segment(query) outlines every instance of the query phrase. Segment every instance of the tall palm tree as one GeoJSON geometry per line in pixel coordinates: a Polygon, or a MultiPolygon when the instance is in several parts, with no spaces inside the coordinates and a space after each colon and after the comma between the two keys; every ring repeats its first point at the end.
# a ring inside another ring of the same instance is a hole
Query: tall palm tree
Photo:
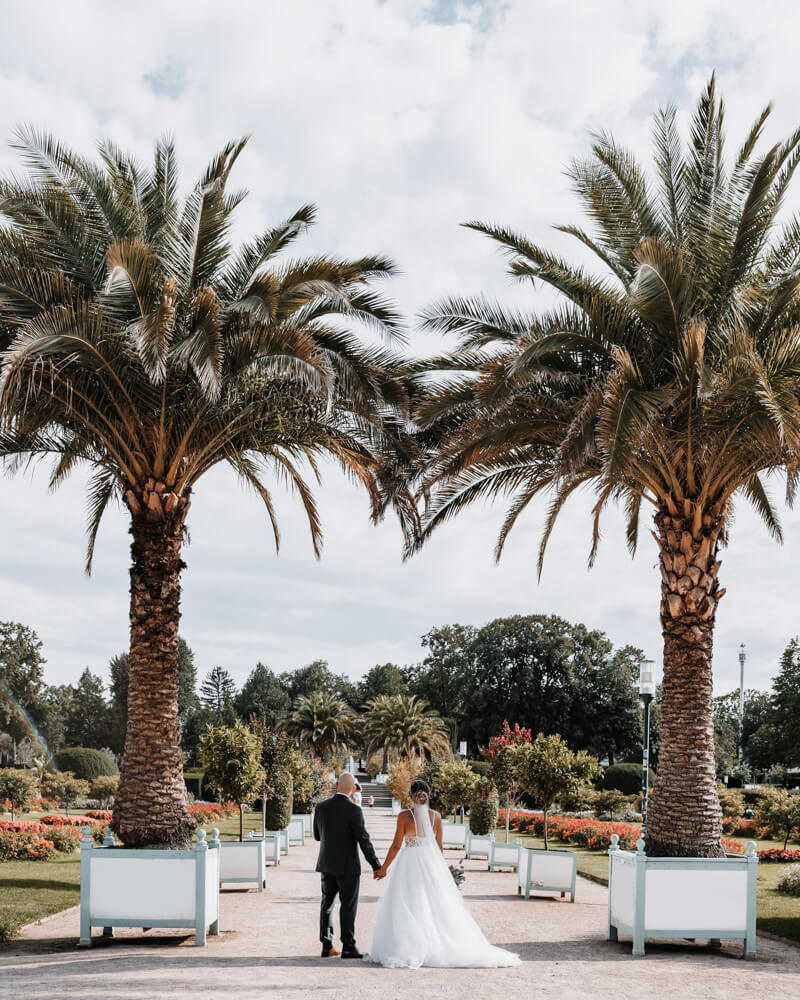
{"type": "Polygon", "coordinates": [[[347,753],[356,733],[356,718],[349,706],[336,695],[325,691],[315,691],[308,695],[302,695],[297,698],[291,716],[283,725],[284,730],[302,744],[309,746],[316,756],[326,760],[331,754],[347,753]]]}
{"type": "Polygon", "coordinates": [[[364,738],[368,757],[379,749],[383,754],[383,771],[387,771],[390,752],[394,752],[401,756],[408,756],[412,753],[448,753],[451,749],[447,724],[438,713],[428,707],[428,703],[416,695],[379,695],[367,703],[364,730],[364,738]]]}
{"type": "Polygon", "coordinates": [[[621,501],[627,514],[627,547],[636,550],[641,506],[651,509],[660,566],[664,672],[659,769],[647,823],[647,850],[650,855],[719,856],[722,819],[715,784],[712,705],[712,644],[716,610],[724,592],[718,581],[719,550],[728,540],[736,497],[750,500],[773,536],[780,537],[780,524],[760,473],[788,463],[790,495],[796,490],[800,411],[797,400],[800,365],[800,225],[794,220],[780,230],[774,223],[800,157],[800,131],[761,155],[755,150],[770,108],[759,116],[730,166],[724,157],[723,110],[712,78],[692,118],[688,144],[681,143],[672,107],[657,113],[654,130],[654,182],[630,154],[607,135],[596,136],[589,158],[573,164],[571,176],[595,230],[561,226],[597,258],[602,272],[594,275],[502,227],[473,223],[471,227],[496,240],[511,259],[511,274],[550,286],[561,301],[553,310],[527,316],[478,299],[451,299],[428,310],[427,327],[459,336],[458,349],[430,366],[439,371],[418,411],[429,459],[423,486],[433,494],[424,535],[474,501],[506,495],[512,499],[495,550],[498,559],[510,531],[533,498],[544,491],[552,497],[540,548],[539,571],[549,535],[568,498],[584,484],[595,492],[590,566],[597,548],[601,513],[610,501],[621,501]]]}
{"type": "MultiPolygon", "coordinates": [[[[229,190],[229,175],[246,141],[230,143],[214,159],[184,199],[179,197],[175,150],[169,139],[157,142],[152,170],[107,142],[100,146],[100,165],[65,148],[48,136],[20,132],[18,143],[30,171],[24,180],[2,179],[0,186],[0,324],[11,342],[2,362],[0,454],[20,462],[53,455],[52,488],[79,464],[88,467],[89,569],[100,519],[111,501],[122,503],[131,517],[129,713],[123,765],[112,825],[127,845],[186,844],[194,825],[185,806],[177,709],[177,652],[182,554],[192,493],[205,472],[224,462],[263,502],[278,546],[279,532],[268,475],[293,488],[306,512],[315,553],[319,553],[322,531],[308,472],[317,477],[318,459],[327,456],[366,488],[376,520],[389,502],[404,503],[393,471],[399,463],[405,401],[391,346],[401,333],[397,313],[374,285],[394,272],[390,261],[377,255],[350,260],[321,256],[293,259],[278,256],[315,220],[310,204],[234,250],[230,234],[232,215],[245,193],[229,190]],[[365,326],[387,342],[383,346],[357,337],[355,329],[365,326]]],[[[407,504],[401,519],[413,518],[413,507],[407,504]]]]}

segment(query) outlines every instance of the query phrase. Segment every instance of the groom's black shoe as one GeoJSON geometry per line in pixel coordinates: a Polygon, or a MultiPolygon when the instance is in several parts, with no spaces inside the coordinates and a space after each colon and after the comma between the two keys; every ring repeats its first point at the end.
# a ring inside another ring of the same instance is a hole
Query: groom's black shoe
{"type": "Polygon", "coordinates": [[[321,955],[322,958],[331,957],[335,957],[340,955],[339,951],[332,947],[328,948],[323,948],[321,955]]]}
{"type": "Polygon", "coordinates": [[[355,948],[350,949],[343,949],[341,957],[344,959],[362,959],[363,955],[355,948]]]}

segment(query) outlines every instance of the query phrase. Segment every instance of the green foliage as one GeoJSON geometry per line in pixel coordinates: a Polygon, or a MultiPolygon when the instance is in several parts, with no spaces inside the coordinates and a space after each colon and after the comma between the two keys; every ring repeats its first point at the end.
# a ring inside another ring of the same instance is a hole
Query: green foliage
{"type": "Polygon", "coordinates": [[[492,782],[485,778],[479,778],[473,787],[470,801],[469,826],[472,833],[477,836],[486,836],[494,830],[497,824],[499,809],[499,800],[497,790],[492,782]]]}
{"type": "Polygon", "coordinates": [[[73,746],[62,749],[56,756],[56,762],[62,771],[72,771],[77,778],[91,781],[100,776],[118,775],[119,771],[116,762],[111,754],[105,751],[83,746],[73,746]]]}
{"type": "MultiPolygon", "coordinates": [[[[622,763],[609,766],[602,775],[602,789],[607,790],[617,790],[627,795],[634,795],[642,789],[642,766],[634,763],[622,763]]],[[[648,784],[651,788],[655,780],[655,776],[652,770],[648,770],[648,784]]]]}
{"type": "Polygon", "coordinates": [[[784,868],[776,885],[777,890],[784,894],[792,896],[800,896],[800,864],[793,864],[784,868]]]}
{"type": "Polygon", "coordinates": [[[593,805],[598,818],[608,815],[609,819],[614,822],[616,814],[624,813],[631,803],[630,796],[614,788],[597,791],[593,795],[593,805]]]}
{"type": "Polygon", "coordinates": [[[287,769],[273,773],[270,785],[271,793],[265,803],[264,821],[266,830],[282,830],[288,826],[293,810],[293,790],[291,773],[287,769]]]}
{"type": "Polygon", "coordinates": [[[280,682],[289,695],[291,704],[295,703],[300,696],[312,696],[315,692],[322,692],[340,699],[350,706],[354,706],[359,702],[357,685],[344,675],[337,675],[332,672],[326,660],[315,660],[303,667],[280,675],[280,682]]]}
{"type": "Polygon", "coordinates": [[[233,727],[220,726],[209,728],[201,738],[198,748],[198,754],[206,770],[205,780],[223,799],[232,800],[240,807],[240,839],[242,839],[242,803],[253,797],[263,788],[265,773],[260,762],[261,740],[238,721],[233,727]]]}
{"type": "Polygon", "coordinates": [[[771,792],[763,798],[759,806],[757,815],[760,823],[764,825],[775,839],[783,838],[785,850],[791,833],[800,826],[800,791],[781,790],[771,792]]]}
{"type": "Polygon", "coordinates": [[[90,796],[100,801],[103,808],[109,808],[113,801],[118,789],[119,779],[119,775],[103,775],[97,777],[91,782],[90,789],[90,796]]]}
{"type": "Polygon", "coordinates": [[[316,691],[309,695],[300,695],[296,701],[291,717],[282,725],[286,732],[297,740],[311,749],[314,755],[324,760],[337,752],[346,752],[355,735],[356,719],[352,711],[344,701],[331,693],[323,691],[316,691]]]}
{"type": "Polygon", "coordinates": [[[210,713],[216,724],[230,726],[234,724],[236,717],[234,706],[234,698],[236,694],[235,682],[229,672],[222,667],[218,665],[212,668],[200,686],[200,698],[203,708],[210,713]]]}
{"type": "Polygon", "coordinates": [[[312,763],[314,759],[307,754],[293,748],[289,761],[288,769],[292,778],[294,806],[293,811],[300,813],[309,813],[313,811],[314,805],[315,783],[312,774],[312,763]]]}
{"type": "Polygon", "coordinates": [[[547,814],[560,795],[566,792],[573,791],[583,783],[593,780],[600,772],[598,761],[585,751],[572,752],[559,734],[545,735],[540,733],[532,743],[522,742],[515,745],[514,754],[520,786],[527,792],[544,812],[545,820],[544,831],[545,849],[548,845],[547,830],[547,814]]]}
{"type": "Polygon", "coordinates": [[[433,754],[450,754],[449,734],[444,720],[422,699],[414,695],[380,695],[367,703],[363,727],[363,736],[369,754],[380,749],[386,762],[392,754],[399,756],[433,754]]]}
{"type": "Polygon", "coordinates": [[[68,815],[70,803],[79,798],[88,796],[89,784],[87,780],[76,778],[72,771],[60,771],[55,773],[47,772],[42,775],[41,782],[41,793],[44,797],[56,799],[61,802],[68,815]]]}
{"type": "Polygon", "coordinates": [[[583,812],[595,808],[595,804],[598,793],[590,783],[586,782],[582,782],[573,789],[561,793],[558,798],[559,806],[566,812],[583,812]]]}
{"type": "Polygon", "coordinates": [[[368,780],[373,782],[377,775],[383,772],[383,755],[379,753],[368,757],[366,769],[368,780]]]}
{"type": "Polygon", "coordinates": [[[28,769],[10,768],[2,768],[0,772],[0,801],[9,800],[11,804],[12,816],[12,821],[16,818],[16,811],[22,811],[37,792],[39,783],[36,773],[28,769]]]}
{"type": "Polygon", "coordinates": [[[473,790],[480,779],[466,762],[459,761],[451,761],[440,764],[436,778],[436,789],[438,793],[438,801],[444,813],[454,813],[461,807],[466,808],[470,806],[473,790]]]}
{"type": "Polygon", "coordinates": [[[18,741],[30,732],[29,726],[18,706],[21,705],[37,725],[43,725],[47,718],[47,708],[43,668],[46,661],[42,655],[42,643],[35,631],[22,623],[0,620],[0,732],[7,732],[18,741]]]}
{"type": "Polygon", "coordinates": [[[791,641],[782,655],[778,675],[773,679],[771,702],[770,724],[775,735],[774,753],[770,762],[780,761],[791,767],[800,765],[800,639],[796,638],[791,641]]]}
{"type": "Polygon", "coordinates": [[[488,762],[484,761],[468,761],[469,766],[473,772],[481,778],[485,778],[489,776],[490,766],[488,762]]]}
{"type": "Polygon", "coordinates": [[[718,783],[718,794],[723,815],[729,817],[741,817],[745,809],[745,801],[744,796],[740,790],[734,789],[729,789],[720,783],[718,783]]]}
{"type": "Polygon", "coordinates": [[[380,695],[401,695],[409,693],[408,680],[406,671],[391,662],[374,666],[364,676],[358,684],[358,697],[360,707],[380,695]]]}
{"type": "Polygon", "coordinates": [[[247,678],[241,690],[234,700],[235,709],[241,718],[249,720],[251,716],[263,718],[268,726],[274,726],[285,718],[288,713],[291,703],[289,695],[274,672],[259,662],[247,678]]]}

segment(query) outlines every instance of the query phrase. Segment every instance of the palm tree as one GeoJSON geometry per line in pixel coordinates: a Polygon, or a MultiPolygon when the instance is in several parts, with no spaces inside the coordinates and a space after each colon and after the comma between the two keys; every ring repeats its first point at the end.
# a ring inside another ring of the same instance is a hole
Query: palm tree
{"type": "Polygon", "coordinates": [[[472,223],[471,227],[496,240],[510,257],[512,275],[549,285],[561,301],[553,310],[525,316],[480,299],[449,299],[426,312],[427,327],[459,336],[458,349],[431,365],[440,370],[418,412],[428,459],[424,487],[433,493],[424,535],[474,501],[506,495],[512,499],[495,550],[498,559],[511,529],[533,499],[544,491],[552,497],[538,558],[540,573],[547,540],[568,498],[584,484],[595,492],[590,566],[598,546],[601,513],[612,500],[625,505],[628,549],[636,550],[642,504],[652,510],[661,574],[661,621],[664,639],[664,674],[659,769],[648,818],[646,847],[650,855],[719,856],[722,819],[715,784],[712,703],[712,643],[716,610],[724,592],[718,583],[719,548],[728,542],[736,497],[750,500],[773,536],[780,537],[779,521],[760,474],[788,462],[790,496],[796,488],[800,411],[797,395],[800,366],[800,226],[795,220],[778,230],[774,222],[800,157],[800,131],[760,156],[755,150],[770,108],[758,118],[730,167],[724,157],[723,108],[712,77],[692,119],[688,144],[681,143],[672,107],[655,116],[655,184],[631,154],[605,135],[596,136],[590,157],[571,166],[571,176],[596,230],[562,226],[598,259],[603,273],[595,276],[502,227],[472,223]]]}
{"type": "Polygon", "coordinates": [[[332,693],[324,691],[315,691],[308,695],[302,695],[297,698],[292,715],[283,725],[286,732],[300,743],[309,746],[315,754],[323,760],[336,753],[346,753],[355,735],[356,719],[352,711],[344,701],[332,693]]]}
{"type": "Polygon", "coordinates": [[[401,756],[408,756],[414,752],[421,756],[424,752],[449,754],[451,749],[447,724],[438,713],[430,709],[427,702],[416,695],[379,695],[367,703],[364,733],[367,757],[379,749],[383,752],[383,771],[387,771],[390,752],[394,752],[401,756]]]}
{"type": "MultiPolygon", "coordinates": [[[[276,259],[315,219],[310,204],[234,250],[231,240],[232,213],[245,194],[229,190],[229,175],[246,142],[229,143],[181,201],[172,141],[158,141],[151,170],[107,142],[101,145],[99,165],[30,130],[17,137],[31,176],[0,182],[0,322],[11,342],[2,362],[0,453],[18,463],[53,455],[52,488],[80,463],[88,467],[89,567],[101,517],[111,501],[123,503],[131,518],[130,688],[124,761],[112,825],[127,845],[187,843],[194,825],[185,806],[177,710],[177,653],[182,553],[192,493],[204,473],[223,462],[263,501],[278,547],[279,531],[268,474],[294,490],[305,509],[316,554],[323,534],[307,470],[317,477],[318,459],[327,456],[367,490],[375,520],[389,503],[404,504],[396,478],[405,399],[390,344],[400,335],[397,313],[373,286],[394,272],[390,261],[381,257],[276,259]],[[353,329],[364,325],[387,345],[362,341],[353,329]]],[[[400,519],[413,518],[413,506],[407,505],[400,519]]]]}

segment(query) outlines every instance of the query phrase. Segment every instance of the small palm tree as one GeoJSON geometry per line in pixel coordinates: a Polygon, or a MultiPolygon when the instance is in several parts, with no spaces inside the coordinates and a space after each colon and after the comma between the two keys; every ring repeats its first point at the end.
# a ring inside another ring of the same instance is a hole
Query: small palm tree
{"type": "Polygon", "coordinates": [[[368,702],[366,708],[367,713],[364,726],[364,738],[368,757],[379,749],[383,754],[383,771],[387,771],[390,752],[402,756],[408,756],[412,754],[437,753],[448,754],[451,749],[447,724],[438,713],[430,709],[427,702],[415,695],[380,695],[368,702]]]}
{"type": "MultiPolygon", "coordinates": [[[[377,519],[390,500],[402,506],[396,446],[402,439],[405,396],[390,348],[361,341],[350,328],[364,325],[390,343],[399,337],[399,317],[373,285],[394,272],[388,259],[278,258],[315,219],[310,205],[235,249],[231,242],[232,215],[245,193],[229,190],[229,175],[246,142],[227,144],[183,200],[179,198],[175,150],[168,139],[156,143],[153,168],[148,170],[110,143],[101,144],[99,165],[32,131],[17,140],[31,172],[25,181],[0,181],[0,324],[10,345],[2,360],[0,454],[20,462],[53,455],[52,488],[79,464],[88,467],[89,569],[99,524],[110,502],[120,501],[130,514],[131,549],[130,666],[127,736],[112,825],[127,845],[186,844],[194,825],[186,809],[180,749],[177,656],[183,546],[192,494],[203,474],[224,462],[263,501],[278,547],[279,531],[268,474],[294,489],[307,515],[316,554],[323,533],[307,471],[316,476],[318,459],[327,456],[366,488],[377,519]]],[[[402,519],[413,518],[413,505],[407,503],[402,519]]]]}
{"type": "Polygon", "coordinates": [[[286,732],[300,743],[309,746],[315,755],[325,760],[332,754],[347,753],[356,733],[356,718],[347,704],[337,696],[325,691],[315,691],[308,695],[302,695],[297,698],[291,717],[282,725],[286,732]]]}
{"type": "Polygon", "coordinates": [[[655,118],[655,185],[630,153],[603,134],[595,139],[591,157],[572,166],[572,178],[597,231],[561,226],[597,257],[603,273],[596,277],[508,230],[476,223],[472,227],[496,240],[510,257],[512,274],[549,285],[561,298],[561,305],[539,316],[511,312],[481,299],[446,301],[426,313],[428,327],[460,336],[459,348],[431,366],[442,372],[418,410],[429,458],[424,487],[433,493],[425,534],[476,500],[506,495],[512,499],[496,548],[498,559],[511,529],[533,499],[545,491],[552,497],[540,552],[539,570],[549,535],[568,498],[584,484],[596,493],[590,563],[598,547],[600,515],[610,501],[621,501],[627,513],[627,546],[635,551],[642,505],[652,512],[661,573],[661,621],[664,640],[664,674],[659,768],[647,824],[647,850],[650,855],[719,856],[722,817],[716,792],[712,708],[712,640],[717,607],[724,593],[718,582],[719,548],[728,541],[736,497],[748,498],[775,537],[781,529],[760,473],[788,464],[790,495],[796,489],[800,415],[797,399],[800,373],[800,225],[775,229],[776,216],[800,158],[800,131],[760,156],[755,152],[769,108],[757,119],[730,167],[724,158],[723,109],[712,78],[693,117],[689,145],[682,145],[671,108],[655,118]]]}

